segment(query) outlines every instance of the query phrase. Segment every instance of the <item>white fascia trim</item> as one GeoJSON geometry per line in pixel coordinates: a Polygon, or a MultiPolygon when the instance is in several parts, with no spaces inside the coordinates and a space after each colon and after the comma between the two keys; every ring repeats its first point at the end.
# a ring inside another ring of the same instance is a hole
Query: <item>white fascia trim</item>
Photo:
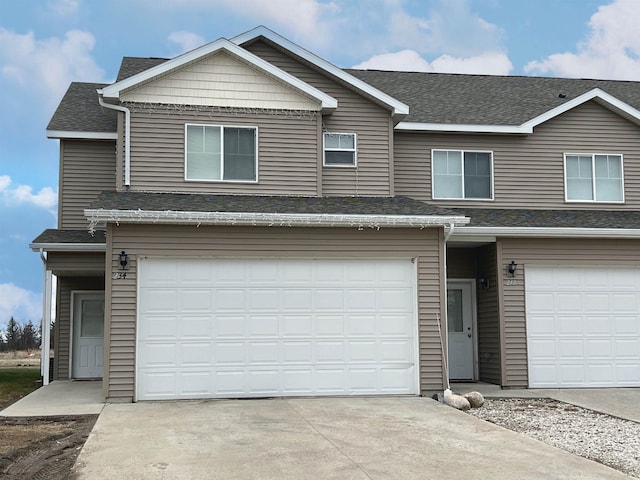
{"type": "Polygon", "coordinates": [[[44,251],[71,251],[94,252],[102,252],[106,251],[106,244],[84,243],[33,243],[28,246],[34,251],[40,251],[41,248],[44,251]]]}
{"type": "Polygon", "coordinates": [[[574,238],[640,238],[640,229],[604,228],[568,228],[546,227],[474,227],[464,226],[456,229],[454,236],[454,241],[456,237],[479,236],[507,237],[574,238]]]}
{"type": "Polygon", "coordinates": [[[636,122],[640,122],[640,112],[634,108],[622,101],[598,88],[595,88],[567,102],[524,123],[521,127],[532,128],[536,126],[591,100],[595,99],[617,112],[636,122]]]}
{"type": "Polygon", "coordinates": [[[47,138],[54,139],[80,139],[103,140],[117,140],[117,132],[91,132],[69,131],[64,131],[46,130],[46,134],[47,138]]]}
{"type": "Polygon", "coordinates": [[[102,88],[99,92],[106,98],[118,99],[121,92],[135,86],[187,64],[209,54],[220,51],[224,51],[259,69],[319,102],[324,110],[336,110],[338,103],[336,99],[279,68],[233,43],[222,38],[183,54],[131,77],[102,88]]]}
{"type": "Polygon", "coordinates": [[[399,115],[403,116],[409,114],[409,106],[353,76],[341,69],[263,26],[258,27],[232,38],[231,41],[236,44],[240,45],[261,36],[266,38],[332,75],[381,102],[391,108],[394,116],[399,115]]]}
{"type": "Polygon", "coordinates": [[[205,212],[124,210],[87,209],[83,212],[90,220],[91,225],[104,222],[111,223],[148,223],[171,224],[216,225],[252,226],[285,226],[290,227],[299,226],[348,227],[366,228],[397,227],[423,228],[436,226],[463,225],[469,224],[470,218],[462,216],[392,215],[289,214],[273,213],[229,212],[205,212]]]}
{"type": "Polygon", "coordinates": [[[533,128],[525,128],[517,126],[487,125],[450,124],[425,123],[413,122],[400,122],[395,126],[394,130],[401,131],[432,132],[452,132],[475,133],[491,133],[514,134],[528,134],[533,132],[533,128]]]}
{"type": "Polygon", "coordinates": [[[395,126],[395,130],[402,131],[433,132],[489,133],[504,134],[532,134],[535,127],[555,117],[591,100],[595,100],[622,116],[635,123],[640,124],[640,111],[598,88],[595,88],[520,125],[485,125],[451,124],[409,122],[400,122],[395,126]]]}

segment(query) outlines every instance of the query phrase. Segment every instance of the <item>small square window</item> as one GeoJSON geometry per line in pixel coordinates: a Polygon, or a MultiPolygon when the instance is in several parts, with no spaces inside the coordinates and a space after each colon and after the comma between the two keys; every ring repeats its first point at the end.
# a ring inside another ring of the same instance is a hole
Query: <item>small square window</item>
{"type": "Polygon", "coordinates": [[[325,132],[323,136],[324,140],[324,165],[328,166],[351,167],[356,166],[356,133],[337,133],[325,132]]]}
{"type": "Polygon", "coordinates": [[[565,195],[566,201],[596,202],[624,202],[622,155],[616,154],[565,154],[565,195]]]}

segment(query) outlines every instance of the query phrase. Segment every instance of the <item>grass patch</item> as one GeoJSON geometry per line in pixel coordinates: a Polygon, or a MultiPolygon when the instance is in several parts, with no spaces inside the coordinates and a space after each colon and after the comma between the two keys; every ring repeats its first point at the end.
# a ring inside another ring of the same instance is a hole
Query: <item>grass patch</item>
{"type": "Polygon", "coordinates": [[[18,400],[39,387],[39,381],[41,377],[39,368],[0,368],[0,409],[4,408],[18,400]]]}

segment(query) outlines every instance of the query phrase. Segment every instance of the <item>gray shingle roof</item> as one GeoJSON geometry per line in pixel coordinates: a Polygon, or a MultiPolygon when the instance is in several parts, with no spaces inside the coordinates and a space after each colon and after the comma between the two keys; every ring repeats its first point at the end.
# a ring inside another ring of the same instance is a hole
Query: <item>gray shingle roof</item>
{"type": "Polygon", "coordinates": [[[409,122],[451,124],[494,125],[520,125],[531,119],[595,88],[599,88],[640,110],[640,82],[536,77],[475,75],[360,70],[346,69],[347,72],[410,106],[410,114],[403,120],[409,122]],[[561,93],[566,98],[560,98],[561,93]]]}
{"type": "Polygon", "coordinates": [[[107,84],[95,83],[86,83],[72,82],[47,126],[47,130],[60,131],[95,132],[115,132],[117,127],[116,116],[103,111],[98,102],[98,95],[96,90],[105,86],[107,84]]]}
{"type": "Polygon", "coordinates": [[[102,192],[88,208],[92,209],[162,211],[254,213],[332,214],[375,215],[404,215],[451,216],[453,211],[402,196],[390,197],[322,197],[276,196],[224,195],[164,193],[129,192],[102,192]]]}
{"type": "Polygon", "coordinates": [[[131,57],[123,57],[116,81],[120,81],[142,72],[167,61],[169,59],[161,58],[153,58],[131,57]]]}
{"type": "Polygon", "coordinates": [[[69,230],[47,229],[32,241],[32,244],[52,243],[69,244],[104,244],[106,241],[105,236],[105,232],[97,229],[94,235],[90,234],[87,229],[83,230],[69,230]]]}
{"type": "Polygon", "coordinates": [[[550,228],[594,228],[617,229],[640,229],[640,211],[570,210],[536,210],[514,209],[460,209],[454,208],[453,211],[459,215],[464,215],[470,217],[472,221],[466,226],[471,227],[527,227],[550,228]]]}

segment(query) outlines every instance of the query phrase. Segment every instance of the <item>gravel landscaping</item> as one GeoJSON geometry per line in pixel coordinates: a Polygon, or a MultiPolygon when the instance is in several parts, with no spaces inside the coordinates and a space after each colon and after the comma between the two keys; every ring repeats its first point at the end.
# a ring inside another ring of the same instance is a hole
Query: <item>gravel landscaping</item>
{"type": "Polygon", "coordinates": [[[477,417],[578,455],[603,464],[640,479],[640,424],[635,422],[610,416],[550,399],[486,399],[483,407],[468,412],[477,417]]]}

